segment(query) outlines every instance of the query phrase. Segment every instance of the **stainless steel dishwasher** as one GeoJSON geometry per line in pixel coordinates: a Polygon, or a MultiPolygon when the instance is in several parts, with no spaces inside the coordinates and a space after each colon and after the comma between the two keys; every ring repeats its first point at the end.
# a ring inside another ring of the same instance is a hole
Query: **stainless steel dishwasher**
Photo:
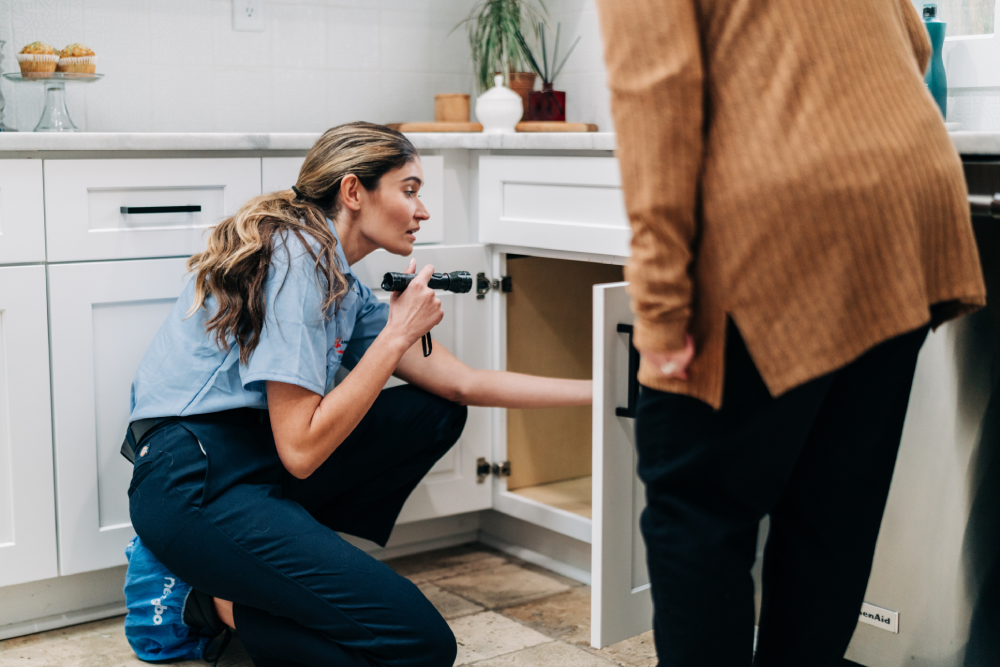
{"type": "MultiPolygon", "coordinates": [[[[859,624],[846,657],[867,667],[1000,667],[1000,195],[1000,157],[964,162],[974,226],[991,305],[972,315],[944,325],[930,335],[919,357],[897,463],[865,600],[880,609],[859,624]]],[[[823,604],[823,600],[804,600],[800,613],[809,613],[809,607],[823,604]]],[[[866,502],[864,490],[858,489],[857,503],[866,502]]]]}

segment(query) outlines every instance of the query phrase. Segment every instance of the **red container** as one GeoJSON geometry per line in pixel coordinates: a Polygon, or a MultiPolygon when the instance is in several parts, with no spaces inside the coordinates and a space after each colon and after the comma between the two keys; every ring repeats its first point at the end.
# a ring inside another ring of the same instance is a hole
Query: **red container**
{"type": "Polygon", "coordinates": [[[565,121],[565,91],[554,91],[551,83],[544,83],[541,91],[534,91],[530,93],[529,100],[528,119],[536,121],[565,121]]]}

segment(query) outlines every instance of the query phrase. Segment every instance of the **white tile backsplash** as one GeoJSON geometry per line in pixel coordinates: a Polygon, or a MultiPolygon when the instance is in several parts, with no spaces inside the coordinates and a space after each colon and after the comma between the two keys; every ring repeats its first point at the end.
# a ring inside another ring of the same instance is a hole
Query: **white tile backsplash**
{"type": "Polygon", "coordinates": [[[326,38],[327,66],[331,70],[376,72],[379,68],[379,10],[369,8],[338,7],[328,7],[326,17],[327,40],[326,38]]]}
{"type": "MultiPolygon", "coordinates": [[[[433,94],[441,92],[474,92],[466,29],[451,30],[470,13],[474,0],[265,0],[265,32],[233,32],[230,0],[0,0],[0,38],[5,39],[3,70],[17,72],[15,53],[30,41],[43,40],[59,48],[71,42],[82,42],[98,52],[98,71],[107,76],[95,84],[68,84],[67,97],[72,120],[82,129],[91,131],[262,132],[270,131],[311,132],[356,119],[384,122],[433,120],[433,94]]],[[[562,21],[566,45],[579,33],[583,38],[555,86],[567,92],[568,121],[596,122],[602,130],[612,130],[594,0],[548,0],[552,23],[562,21]]],[[[43,85],[0,82],[5,101],[5,123],[27,132],[37,123],[43,100],[43,85]]]]}
{"type": "Polygon", "coordinates": [[[324,68],[326,61],[326,43],[327,33],[325,24],[327,16],[326,7],[315,5],[276,5],[269,8],[267,27],[271,35],[271,66],[283,69],[324,68]]]}
{"type": "Polygon", "coordinates": [[[381,12],[379,42],[380,62],[383,70],[430,73],[430,17],[427,11],[394,10],[381,12]]]}
{"type": "Polygon", "coordinates": [[[312,70],[293,68],[275,70],[272,72],[271,93],[272,103],[274,107],[272,129],[277,132],[321,132],[333,125],[328,119],[327,95],[328,77],[325,70],[316,69],[312,70]]]}
{"type": "Polygon", "coordinates": [[[382,119],[382,113],[380,107],[380,75],[363,72],[336,71],[329,73],[327,93],[327,117],[329,126],[334,126],[342,123],[363,120],[382,119]]]}
{"type": "Polygon", "coordinates": [[[170,67],[154,67],[150,78],[152,127],[161,132],[210,132],[214,130],[214,116],[212,112],[212,101],[214,97],[214,76],[209,74],[210,70],[198,65],[177,65],[170,67]]]}
{"type": "Polygon", "coordinates": [[[962,130],[981,131],[995,131],[1000,130],[1000,88],[982,88],[978,89],[950,89],[948,97],[948,121],[962,123],[962,130]]]}
{"type": "MultiPolygon", "coordinates": [[[[219,69],[214,71],[214,98],[211,108],[214,113],[214,131],[267,132],[273,130],[271,103],[280,105],[284,109],[293,102],[286,100],[274,100],[270,83],[274,75],[271,69],[244,68],[240,69],[219,69]]],[[[198,109],[201,105],[199,100],[191,100],[192,109],[198,109]]]]}

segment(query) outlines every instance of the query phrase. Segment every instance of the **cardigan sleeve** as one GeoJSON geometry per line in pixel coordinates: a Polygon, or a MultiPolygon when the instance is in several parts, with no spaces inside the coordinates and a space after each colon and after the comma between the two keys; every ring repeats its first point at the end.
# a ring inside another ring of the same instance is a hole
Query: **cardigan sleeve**
{"type": "Polygon", "coordinates": [[[626,207],[632,227],[631,258],[625,271],[636,319],[635,344],[640,350],[660,352],[682,350],[692,311],[694,245],[697,229],[697,202],[704,143],[704,66],[695,0],[596,0],[601,24],[626,207]]]}

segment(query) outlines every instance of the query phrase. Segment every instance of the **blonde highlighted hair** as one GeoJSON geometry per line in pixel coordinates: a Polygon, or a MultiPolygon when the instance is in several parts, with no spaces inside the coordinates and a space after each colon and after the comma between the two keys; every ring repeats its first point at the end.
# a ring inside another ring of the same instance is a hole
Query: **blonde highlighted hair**
{"type": "Polygon", "coordinates": [[[223,350],[230,350],[230,340],[239,346],[241,363],[246,364],[260,340],[265,320],[265,283],[274,249],[274,235],[279,234],[287,246],[289,232],[297,237],[314,261],[317,278],[327,291],[323,309],[324,313],[342,298],[348,288],[343,272],[346,267],[338,267],[335,254],[337,241],[326,222],[338,213],[340,185],[346,176],[353,174],[367,191],[377,190],[382,175],[417,159],[417,151],[401,133],[376,124],[355,121],[326,131],[308,153],[293,188],[255,197],[211,230],[205,251],[192,256],[187,263],[188,271],[196,271],[194,299],[188,317],[203,308],[208,297],[215,297],[217,309],[206,322],[206,330],[223,350]],[[306,234],[318,244],[320,250],[316,253],[306,234]]]}

